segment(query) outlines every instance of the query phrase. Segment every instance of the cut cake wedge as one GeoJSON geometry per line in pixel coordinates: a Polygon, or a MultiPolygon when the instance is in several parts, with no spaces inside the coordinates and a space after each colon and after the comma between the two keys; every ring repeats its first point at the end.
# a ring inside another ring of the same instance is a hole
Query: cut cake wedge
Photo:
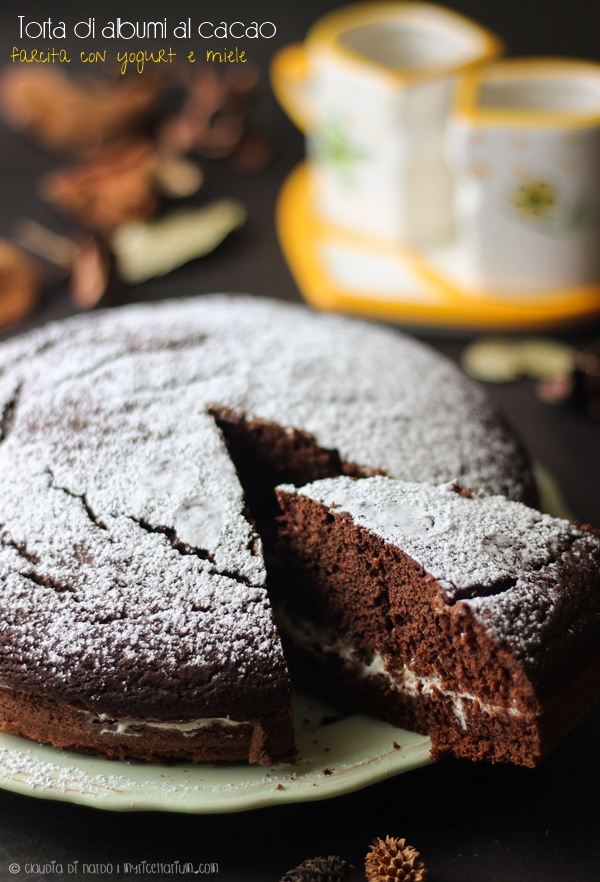
{"type": "Polygon", "coordinates": [[[433,759],[449,754],[476,760],[508,761],[533,767],[554,747],[600,696],[600,534],[500,497],[474,493],[455,484],[439,486],[410,483],[379,476],[358,480],[346,477],[319,480],[305,487],[279,486],[277,493],[283,513],[280,519],[280,551],[290,582],[276,618],[293,673],[321,689],[330,700],[431,736],[433,759]]]}

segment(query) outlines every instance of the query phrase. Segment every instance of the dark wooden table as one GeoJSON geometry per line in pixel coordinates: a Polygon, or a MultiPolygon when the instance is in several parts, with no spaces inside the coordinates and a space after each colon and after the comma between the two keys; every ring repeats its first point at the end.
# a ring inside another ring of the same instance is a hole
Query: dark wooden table
{"type": "MultiPolygon", "coordinates": [[[[83,879],[82,864],[157,862],[217,862],[220,878],[232,882],[276,882],[285,871],[308,857],[337,852],[357,866],[352,879],[363,879],[362,862],[372,837],[403,836],[423,853],[432,882],[565,882],[596,882],[600,877],[600,709],[599,705],[537,771],[448,760],[330,801],[285,806],[232,815],[200,816],[159,813],[112,813],[0,791],[0,879],[83,879]],[[49,864],[62,863],[64,873],[25,873],[25,864],[49,864]],[[9,873],[11,862],[22,866],[19,875],[9,873]],[[69,874],[67,865],[79,860],[78,871],[69,874]]],[[[223,291],[241,291],[294,301],[301,298],[278,249],[273,217],[275,199],[284,176],[302,156],[302,140],[277,107],[266,86],[257,114],[276,139],[279,154],[267,171],[250,178],[235,172],[224,162],[204,163],[207,183],[193,203],[224,195],[240,196],[249,209],[248,223],[211,255],[163,278],[123,291],[123,302],[223,291]]],[[[556,476],[574,513],[583,521],[600,525],[600,428],[574,409],[554,409],[539,403],[528,380],[489,388],[489,392],[531,453],[556,476]]],[[[516,53],[599,56],[598,12],[588,0],[576,0],[555,10],[540,0],[508,5],[500,0],[465,0],[454,5],[502,34],[516,53]]],[[[265,71],[270,54],[280,45],[302,38],[309,23],[334,4],[315,0],[284,5],[273,0],[251,3],[207,1],[200,8],[181,0],[165,3],[79,3],[77,19],[129,17],[144,20],[168,15],[170,21],[198,13],[209,19],[275,21],[278,36],[253,48],[250,54],[265,71]]],[[[32,217],[58,231],[69,232],[69,224],[36,196],[36,178],[58,163],[3,126],[0,130],[0,235],[11,235],[18,218],[32,217]]],[[[18,13],[39,20],[48,14],[48,5],[31,0],[0,11],[0,61],[6,61],[17,36],[18,13]]],[[[35,314],[3,337],[74,312],[63,287],[52,290],[35,314]]],[[[441,332],[420,336],[456,360],[467,340],[441,332]]],[[[581,345],[600,338],[598,325],[575,329],[562,329],[554,335],[581,345]]],[[[52,3],[52,18],[75,20],[65,3],[52,3]]],[[[131,879],[130,875],[112,873],[95,878],[131,879]]],[[[172,878],[159,873],[150,878],[172,878]]]]}

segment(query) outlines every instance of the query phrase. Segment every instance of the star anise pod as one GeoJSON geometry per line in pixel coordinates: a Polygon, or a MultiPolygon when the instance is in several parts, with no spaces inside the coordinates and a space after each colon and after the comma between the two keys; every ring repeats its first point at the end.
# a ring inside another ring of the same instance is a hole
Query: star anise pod
{"type": "Polygon", "coordinates": [[[426,870],[422,861],[418,860],[419,852],[406,844],[405,839],[398,839],[387,836],[385,840],[378,839],[376,845],[371,845],[365,863],[366,877],[373,882],[423,882],[426,878],[426,870]]]}
{"type": "Polygon", "coordinates": [[[279,882],[343,882],[353,870],[353,866],[338,856],[322,856],[307,860],[295,868],[287,872],[279,882]]]}

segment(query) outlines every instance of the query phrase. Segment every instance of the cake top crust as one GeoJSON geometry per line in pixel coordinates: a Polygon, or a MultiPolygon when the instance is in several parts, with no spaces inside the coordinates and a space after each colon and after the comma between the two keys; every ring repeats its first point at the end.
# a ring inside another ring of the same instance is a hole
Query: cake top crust
{"type": "Polygon", "coordinates": [[[413,559],[443,587],[449,602],[497,594],[500,588],[518,579],[528,571],[538,569],[561,554],[583,532],[568,521],[556,518],[500,496],[484,496],[480,493],[464,492],[455,482],[437,486],[407,482],[377,476],[359,480],[343,477],[320,480],[296,490],[291,486],[283,486],[277,489],[306,496],[322,503],[336,512],[347,512],[356,523],[399,548],[413,559]]]}
{"type": "Polygon", "coordinates": [[[249,298],[223,296],[128,307],[53,324],[0,346],[0,569],[3,587],[0,633],[0,683],[34,691],[38,688],[77,707],[128,717],[179,719],[265,711],[289,693],[289,679],[267,598],[260,540],[245,515],[243,491],[209,408],[212,404],[309,432],[320,446],[338,450],[342,460],[411,480],[440,481],[459,475],[470,484],[519,498],[526,492],[527,472],[516,443],[497,421],[480,390],[441,356],[396,332],[337,317],[314,315],[304,308],[249,298]]]}
{"type": "Polygon", "coordinates": [[[397,331],[338,316],[314,314],[304,307],[251,297],[219,295],[189,300],[131,306],[53,324],[0,346],[0,407],[6,408],[19,388],[29,400],[34,390],[41,404],[48,393],[71,385],[77,395],[84,377],[95,387],[101,380],[108,396],[118,395],[122,399],[190,388],[202,408],[214,403],[283,425],[305,429],[324,448],[337,449],[343,460],[406,480],[440,482],[460,477],[466,486],[482,488],[518,499],[524,497],[527,472],[520,449],[492,411],[483,391],[442,355],[397,331]]]}

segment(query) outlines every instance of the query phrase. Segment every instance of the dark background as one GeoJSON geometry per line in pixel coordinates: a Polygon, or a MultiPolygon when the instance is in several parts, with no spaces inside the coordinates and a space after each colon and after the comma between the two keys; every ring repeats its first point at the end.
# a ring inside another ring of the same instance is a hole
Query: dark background
{"type": "MultiPolygon", "coordinates": [[[[356,864],[353,880],[363,878],[362,861],[373,836],[402,836],[421,851],[433,882],[595,880],[600,879],[600,711],[598,707],[537,771],[448,760],[332,801],[272,808],[237,815],[191,816],[156,813],[111,813],[0,792],[0,879],[60,879],[80,876],[9,876],[10,862],[69,862],[206,861],[219,863],[219,877],[230,882],[276,882],[284,872],[304,859],[323,853],[337,853],[356,864]]],[[[163,278],[124,290],[124,302],[223,291],[243,291],[297,301],[300,295],[278,249],[273,218],[276,195],[286,174],[302,157],[303,141],[271,96],[266,74],[270,57],[278,47],[303,38],[310,24],[325,11],[340,4],[312,0],[297,2],[185,2],[106,2],[54,3],[30,1],[3,5],[0,11],[0,64],[8,63],[11,46],[45,48],[47,41],[18,40],[18,18],[66,20],[68,27],[92,14],[98,21],[167,19],[171,28],[181,19],[274,22],[278,33],[273,40],[243,41],[247,54],[263,71],[263,92],[256,117],[277,142],[277,157],[267,170],[253,177],[234,172],[226,162],[203,162],[207,183],[192,202],[199,204],[219,196],[237,196],[245,202],[250,216],[244,229],[231,236],[216,252],[163,278]]],[[[531,453],[559,480],[569,504],[581,520],[600,525],[600,426],[572,408],[548,408],[535,398],[530,380],[488,389],[531,453]]],[[[600,59],[600,5],[594,0],[573,0],[553,6],[542,0],[475,0],[452,3],[453,8],[478,20],[505,39],[510,54],[555,55],[600,59]]],[[[68,222],[38,198],[35,183],[40,174],[60,163],[0,124],[0,236],[11,236],[18,218],[33,218],[59,232],[73,232],[68,222]]],[[[27,321],[1,335],[5,337],[74,311],[63,288],[57,287],[27,321]]],[[[420,336],[456,359],[467,340],[441,331],[420,336]]],[[[600,325],[557,330],[553,335],[581,346],[600,338],[600,325]]],[[[180,43],[180,52],[217,47],[219,42],[196,39],[180,43]]],[[[66,45],[76,58],[89,42],[52,41],[57,48],[66,45]]],[[[97,38],[94,48],[126,48],[97,38]]],[[[83,66],[74,60],[71,71],[82,73],[83,66]]]]}

